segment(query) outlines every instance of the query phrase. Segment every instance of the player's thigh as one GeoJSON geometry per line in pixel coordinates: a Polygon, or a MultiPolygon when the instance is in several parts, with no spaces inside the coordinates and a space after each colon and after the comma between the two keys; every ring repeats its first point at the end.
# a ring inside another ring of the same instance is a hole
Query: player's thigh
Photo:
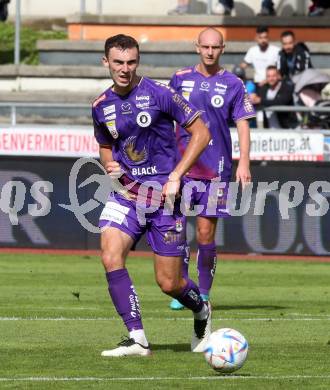
{"type": "Polygon", "coordinates": [[[209,244],[213,242],[214,241],[217,224],[218,218],[214,217],[211,217],[197,216],[197,220],[196,225],[197,225],[196,232],[196,236],[198,243],[203,244],[209,244]]]}
{"type": "Polygon", "coordinates": [[[118,269],[124,268],[127,255],[132,246],[134,242],[133,238],[131,236],[115,227],[107,227],[102,231],[101,236],[101,241],[102,261],[107,273],[118,269]]]}
{"type": "Polygon", "coordinates": [[[154,267],[156,280],[163,292],[170,294],[176,293],[180,291],[184,287],[185,283],[184,279],[182,277],[182,262],[183,260],[181,256],[164,256],[155,254],[154,259],[154,267]]]}

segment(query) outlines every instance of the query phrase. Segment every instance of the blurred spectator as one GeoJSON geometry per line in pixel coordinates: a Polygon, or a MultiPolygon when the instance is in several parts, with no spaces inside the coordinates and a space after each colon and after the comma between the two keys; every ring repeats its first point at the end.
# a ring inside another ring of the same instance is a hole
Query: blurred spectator
{"type": "Polygon", "coordinates": [[[265,82],[266,76],[266,68],[270,65],[274,65],[276,64],[280,48],[274,45],[269,45],[268,28],[264,26],[261,26],[256,29],[256,38],[257,45],[250,48],[247,52],[245,56],[243,61],[240,66],[243,68],[245,68],[251,64],[254,69],[254,82],[261,86],[265,82]]]}
{"type": "Polygon", "coordinates": [[[11,0],[0,0],[0,21],[6,21],[8,16],[8,5],[10,1],[11,0]]]}
{"type": "Polygon", "coordinates": [[[295,43],[295,34],[291,31],[284,31],[281,35],[282,50],[279,53],[277,66],[282,77],[290,78],[294,75],[303,71],[306,69],[313,67],[311,62],[310,53],[308,47],[302,42],[295,43]]]}
{"type": "MultiPolygon", "coordinates": [[[[242,80],[245,86],[247,92],[249,96],[256,93],[256,87],[255,83],[251,80],[247,80],[246,78],[246,74],[245,69],[237,65],[235,65],[232,70],[232,73],[242,80]]],[[[257,122],[255,117],[251,118],[249,121],[250,128],[256,128],[257,126],[257,122]]]]}
{"type": "Polygon", "coordinates": [[[173,9],[168,11],[168,15],[180,15],[185,14],[188,12],[188,8],[190,0],[178,0],[176,8],[173,9]]]}
{"type": "Polygon", "coordinates": [[[313,0],[312,3],[312,4],[309,8],[309,16],[320,16],[324,15],[326,9],[329,8],[330,8],[330,5],[329,0],[313,0]]]}
{"type": "MultiPolygon", "coordinates": [[[[266,72],[266,84],[260,88],[259,95],[253,94],[250,97],[251,102],[256,105],[258,104],[262,108],[278,105],[282,105],[289,106],[294,104],[293,97],[294,88],[292,84],[285,81],[287,80],[282,80],[276,67],[277,66],[268,66],[266,72]]],[[[291,112],[280,112],[264,111],[264,128],[294,128],[298,125],[296,113],[291,112]]]]}
{"type": "MultiPolygon", "coordinates": [[[[218,2],[213,8],[213,12],[214,14],[223,15],[231,15],[231,13],[234,7],[234,0],[218,0],[218,2]]],[[[275,15],[276,13],[274,8],[274,4],[272,0],[262,0],[261,3],[261,10],[259,14],[258,15],[264,16],[275,15]]]]}

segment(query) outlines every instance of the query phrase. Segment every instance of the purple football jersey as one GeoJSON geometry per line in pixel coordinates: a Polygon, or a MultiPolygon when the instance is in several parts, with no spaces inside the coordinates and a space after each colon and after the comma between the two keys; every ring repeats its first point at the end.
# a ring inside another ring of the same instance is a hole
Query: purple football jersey
{"type": "MultiPolygon", "coordinates": [[[[232,147],[229,126],[231,121],[236,122],[241,119],[247,119],[255,116],[254,108],[249,99],[243,82],[233,74],[227,71],[222,69],[214,75],[207,77],[198,72],[195,66],[179,70],[172,78],[170,82],[170,86],[179,92],[196,107],[202,111],[202,119],[209,129],[212,138],[209,144],[186,176],[198,179],[212,179],[218,177],[223,181],[227,181],[231,179],[232,165],[232,147]]],[[[180,155],[184,152],[190,137],[188,132],[178,124],[177,127],[177,139],[180,155]]]]}
{"type": "Polygon", "coordinates": [[[109,88],[93,103],[92,113],[94,125],[94,132],[97,142],[102,145],[111,145],[112,149],[113,159],[118,162],[128,177],[141,183],[147,180],[153,180],[163,184],[167,181],[169,173],[176,167],[178,157],[173,120],[180,124],[183,128],[189,125],[200,113],[192,104],[183,99],[181,95],[166,85],[146,78],[141,78],[140,83],[125,96],[118,95],[109,88]]]}

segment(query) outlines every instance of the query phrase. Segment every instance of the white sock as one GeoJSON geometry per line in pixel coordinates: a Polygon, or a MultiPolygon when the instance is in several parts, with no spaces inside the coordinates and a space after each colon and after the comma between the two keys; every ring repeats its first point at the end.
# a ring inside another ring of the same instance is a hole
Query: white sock
{"type": "Polygon", "coordinates": [[[194,318],[198,320],[203,320],[207,319],[209,313],[209,309],[207,304],[205,302],[201,311],[197,313],[194,313],[194,318]]]}
{"type": "Polygon", "coordinates": [[[138,343],[144,346],[148,346],[148,342],[146,338],[145,333],[143,329],[139,329],[137,330],[133,330],[129,332],[129,337],[132,338],[138,343]]]}

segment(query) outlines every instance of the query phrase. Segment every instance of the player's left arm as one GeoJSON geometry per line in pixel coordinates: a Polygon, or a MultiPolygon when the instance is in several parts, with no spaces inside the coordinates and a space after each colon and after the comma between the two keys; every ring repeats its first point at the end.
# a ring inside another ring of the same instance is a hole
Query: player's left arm
{"type": "Polygon", "coordinates": [[[236,182],[241,182],[243,189],[246,184],[251,182],[250,163],[250,130],[248,120],[242,119],[236,122],[237,129],[238,133],[240,153],[240,156],[236,173],[236,182]]]}

